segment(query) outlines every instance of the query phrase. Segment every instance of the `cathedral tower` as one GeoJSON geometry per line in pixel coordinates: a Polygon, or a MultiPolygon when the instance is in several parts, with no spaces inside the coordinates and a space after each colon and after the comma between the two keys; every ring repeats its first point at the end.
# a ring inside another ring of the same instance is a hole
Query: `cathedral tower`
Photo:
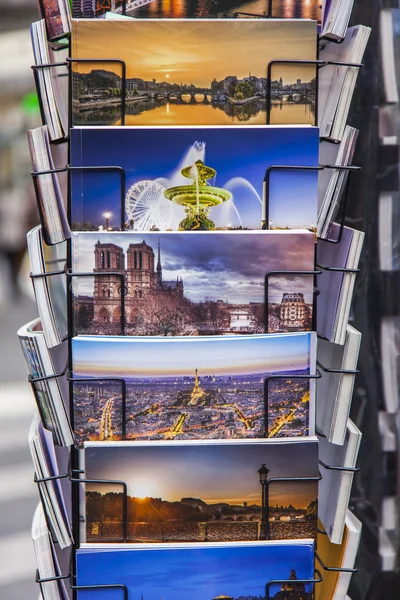
{"type": "Polygon", "coordinates": [[[145,239],[141,243],[131,244],[127,251],[127,275],[128,295],[132,298],[143,298],[150,290],[155,288],[157,284],[157,278],[154,267],[155,256],[152,248],[146,244],[145,239]]]}
{"type": "MultiPolygon", "coordinates": [[[[121,278],[115,275],[102,275],[94,278],[94,321],[119,323],[121,316],[121,300],[122,286],[121,278]]],[[[122,248],[112,243],[102,243],[98,241],[95,246],[95,264],[94,273],[105,273],[115,271],[123,273],[125,256],[122,248]]]]}

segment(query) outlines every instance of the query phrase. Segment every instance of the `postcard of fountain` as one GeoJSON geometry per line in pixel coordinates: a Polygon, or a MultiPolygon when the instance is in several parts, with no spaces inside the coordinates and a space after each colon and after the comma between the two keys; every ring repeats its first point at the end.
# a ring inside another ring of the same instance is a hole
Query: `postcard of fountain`
{"type": "Polygon", "coordinates": [[[220,336],[152,337],[123,337],[79,336],[72,339],[73,377],[90,378],[84,382],[76,381],[73,386],[74,424],[77,442],[127,439],[140,441],[153,440],[178,440],[280,437],[300,437],[314,434],[315,410],[315,381],[306,376],[315,373],[316,349],[315,333],[290,333],[282,335],[220,336]],[[126,390],[124,395],[121,380],[125,382],[126,390]]]}
{"type": "Polygon", "coordinates": [[[72,230],[128,230],[229,229],[260,229],[263,224],[270,229],[294,229],[303,228],[316,231],[318,195],[318,172],[311,170],[275,170],[270,172],[268,195],[264,182],[268,168],[274,165],[299,166],[317,166],[319,161],[319,130],[315,127],[246,126],[239,128],[232,126],[220,127],[211,126],[202,128],[190,127],[88,127],[71,129],[70,146],[72,167],[93,167],[93,170],[71,171],[71,196],[72,230]],[[95,166],[118,165],[120,169],[95,171],[95,166]],[[125,182],[121,181],[121,168],[124,172],[125,182]]]}
{"type": "Polygon", "coordinates": [[[287,63],[301,59],[315,61],[317,57],[317,23],[311,20],[231,19],[169,19],[95,20],[78,19],[73,21],[71,42],[72,58],[85,62],[72,62],[72,125],[120,125],[124,117],[124,125],[246,125],[266,124],[269,110],[270,124],[316,124],[316,64],[287,63]],[[277,60],[282,62],[272,64],[269,75],[268,64],[277,60]]]}
{"type": "MultiPolygon", "coordinates": [[[[220,542],[315,538],[317,531],[318,466],[318,443],[315,437],[304,441],[274,441],[232,442],[150,442],[145,443],[117,442],[113,444],[85,443],[85,477],[89,479],[124,481],[127,487],[127,537],[129,542],[220,542]],[[295,477],[312,479],[289,481],[295,477]],[[289,479],[280,482],[277,478],[289,479]]],[[[123,492],[120,485],[97,483],[85,485],[86,542],[119,542],[122,537],[123,492]]]]}
{"type": "MultiPolygon", "coordinates": [[[[171,2],[167,0],[126,0],[126,15],[138,18],[226,18],[245,17],[252,14],[276,18],[301,18],[306,19],[321,20],[321,0],[273,0],[271,9],[269,9],[269,0],[217,0],[185,0],[181,2],[171,2]]],[[[111,0],[111,4],[100,0],[95,0],[95,3],[81,0],[74,0],[72,7],[72,17],[77,18],[106,18],[106,13],[111,10],[118,15],[122,13],[123,0],[111,0]]]]}
{"type": "Polygon", "coordinates": [[[280,274],[266,278],[269,272],[298,270],[314,272],[315,235],[305,231],[223,231],[210,234],[206,232],[137,233],[133,232],[73,232],[72,237],[72,268],[75,273],[90,273],[89,277],[75,277],[72,282],[74,334],[105,335],[120,335],[122,303],[121,293],[122,281],[125,281],[124,304],[124,335],[222,335],[308,331],[312,330],[314,275],[280,274]],[[269,306],[265,307],[266,293],[269,306]]]}
{"type": "MultiPolygon", "coordinates": [[[[312,600],[312,584],[303,584],[302,580],[312,580],[314,576],[314,545],[313,540],[299,540],[194,544],[182,544],[175,546],[151,544],[144,546],[122,544],[110,546],[84,545],[77,551],[77,584],[84,586],[108,584],[112,582],[126,585],[130,598],[152,600],[263,600],[266,596],[266,584],[271,581],[291,581],[291,583],[276,583],[269,586],[270,599],[278,600],[289,596],[312,600]]],[[[106,594],[107,600],[121,600],[121,589],[108,588],[106,594]]],[[[99,590],[85,589],[83,597],[88,600],[99,600],[99,590]]]]}

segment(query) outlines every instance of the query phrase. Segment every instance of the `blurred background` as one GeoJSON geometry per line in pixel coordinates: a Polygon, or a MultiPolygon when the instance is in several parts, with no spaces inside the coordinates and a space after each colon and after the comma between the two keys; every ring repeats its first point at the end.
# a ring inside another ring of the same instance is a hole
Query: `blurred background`
{"type": "Polygon", "coordinates": [[[37,495],[32,476],[32,466],[27,441],[28,431],[34,408],[34,400],[26,380],[27,372],[16,334],[17,329],[23,324],[38,316],[33,298],[26,252],[26,231],[39,222],[30,174],[31,169],[26,134],[26,129],[40,125],[39,110],[30,66],[33,62],[29,29],[31,22],[39,19],[36,0],[0,0],[0,235],[0,331],[1,349],[0,372],[0,415],[2,423],[2,433],[0,437],[0,566],[0,600],[36,600],[38,596],[37,586],[33,581],[35,565],[30,529],[32,515],[37,502],[37,495]]]}

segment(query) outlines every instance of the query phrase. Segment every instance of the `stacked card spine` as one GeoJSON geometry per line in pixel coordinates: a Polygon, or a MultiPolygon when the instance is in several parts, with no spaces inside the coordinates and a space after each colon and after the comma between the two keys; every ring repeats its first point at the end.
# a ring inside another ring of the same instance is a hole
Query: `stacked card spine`
{"type": "MultiPolygon", "coordinates": [[[[321,459],[320,462],[320,469],[321,475],[315,476],[311,475],[299,479],[309,479],[312,481],[322,480],[320,484],[320,496],[318,499],[320,506],[319,516],[323,520],[324,509],[330,501],[331,497],[329,491],[331,487],[340,478],[344,480],[339,485],[342,495],[340,498],[341,505],[341,511],[338,510],[336,515],[333,520],[332,530],[323,532],[322,535],[328,535],[332,542],[338,544],[342,543],[342,536],[345,524],[346,511],[348,502],[353,474],[358,469],[355,465],[358,450],[359,438],[358,434],[360,433],[355,425],[346,417],[342,426],[342,434],[341,443],[337,444],[337,439],[334,440],[339,449],[335,449],[331,439],[323,431],[316,431],[319,436],[324,438],[321,446],[325,455],[333,456],[333,463],[328,463],[321,459]],[[346,435],[351,436],[355,436],[356,441],[350,452],[345,446],[347,438],[346,435]],[[336,456],[339,461],[343,458],[343,462],[335,462],[336,456]],[[351,460],[348,456],[352,453],[353,459],[351,460]],[[343,492],[345,486],[347,491],[343,492]],[[330,477],[333,472],[332,478],[330,477]],[[321,502],[323,505],[321,508],[321,502]]],[[[64,572],[60,572],[51,579],[51,582],[46,578],[41,577],[39,572],[37,579],[42,591],[42,596],[46,598],[46,584],[51,583],[54,584],[55,581],[63,581],[62,589],[59,593],[61,598],[66,594],[74,598],[79,599],[83,597],[84,592],[90,591],[89,586],[85,588],[85,584],[81,584],[77,583],[76,572],[76,551],[79,549],[85,533],[82,527],[81,501],[82,489],[82,484],[95,484],[97,479],[97,483],[105,483],[104,477],[97,478],[91,474],[88,474],[82,467],[82,455],[83,451],[80,448],[78,437],[75,430],[75,443],[69,447],[69,464],[65,465],[65,456],[62,460],[65,469],[56,475],[40,478],[39,476],[37,483],[42,486],[47,486],[52,479],[64,479],[70,482],[71,490],[71,505],[67,508],[67,512],[70,516],[73,542],[71,546],[71,569],[69,573],[64,572]],[[68,581],[69,585],[65,585],[65,581],[68,581]]],[[[69,382],[69,397],[64,393],[64,401],[67,403],[70,416],[72,429],[76,428],[76,421],[74,415],[74,409],[73,398],[77,384],[80,382],[86,386],[89,393],[90,380],[85,373],[84,368],[80,371],[74,368],[76,367],[73,353],[76,352],[75,348],[83,348],[86,341],[88,350],[92,339],[85,340],[84,332],[80,331],[76,332],[76,324],[73,311],[75,306],[73,305],[74,299],[73,290],[77,283],[82,278],[92,276],[94,273],[87,273],[77,272],[76,265],[78,241],[74,241],[74,235],[76,240],[84,240],[84,232],[76,233],[74,232],[71,234],[72,240],[67,238],[65,240],[68,246],[68,259],[64,273],[57,272],[53,275],[57,277],[65,277],[67,282],[68,294],[68,300],[66,308],[68,315],[68,339],[67,341],[68,347],[67,368],[62,372],[52,375],[54,378],[69,382]],[[84,335],[72,339],[78,333],[84,335]]],[[[351,285],[349,282],[349,289],[348,293],[351,299],[352,289],[358,268],[355,264],[358,260],[354,259],[354,264],[347,266],[335,263],[335,250],[340,247],[341,240],[342,240],[346,217],[347,195],[348,191],[346,187],[345,192],[341,199],[342,207],[339,211],[339,223],[329,230],[334,232],[333,236],[328,236],[322,240],[318,240],[318,244],[330,244],[332,248],[331,255],[333,259],[333,265],[315,264],[312,269],[304,270],[297,269],[281,271],[271,270],[271,273],[266,273],[265,282],[265,290],[266,294],[264,311],[265,309],[267,317],[264,314],[264,322],[266,323],[265,334],[254,331],[250,332],[249,338],[256,339],[265,339],[273,340],[273,335],[270,331],[269,327],[268,310],[269,310],[268,303],[268,286],[270,285],[269,276],[276,277],[285,273],[295,276],[302,277],[312,277],[314,286],[318,287],[318,278],[322,271],[329,274],[332,273],[333,278],[337,276],[338,272],[347,276],[351,279],[351,285]]],[[[99,243],[99,247],[98,256],[96,255],[99,262],[96,266],[96,272],[99,281],[103,278],[97,274],[103,270],[106,279],[113,278],[113,285],[119,285],[120,293],[120,308],[115,313],[119,321],[117,331],[110,325],[109,329],[113,336],[109,338],[109,342],[116,345],[124,341],[126,332],[126,326],[125,297],[126,293],[124,290],[125,284],[125,280],[121,272],[121,260],[119,252],[123,250],[117,245],[121,242],[114,244],[112,240],[122,237],[128,233],[119,235],[116,231],[112,231],[108,234],[109,217],[104,213],[106,221],[106,232],[99,234],[99,238],[107,234],[106,244],[114,246],[111,253],[100,252],[100,247],[106,246],[99,243]]],[[[343,389],[345,388],[347,396],[347,400],[348,414],[350,410],[350,402],[352,390],[354,383],[354,377],[357,371],[357,361],[349,368],[344,356],[339,365],[337,363],[333,364],[319,363],[319,371],[316,367],[314,355],[310,360],[309,369],[305,375],[296,376],[295,372],[292,373],[292,379],[302,380],[306,379],[310,381],[310,387],[309,392],[304,394],[304,403],[309,402],[312,397],[312,389],[314,386],[315,380],[319,380],[328,373],[331,379],[330,388],[335,387],[335,392],[332,397],[339,407],[343,399],[341,394],[344,394],[343,389]]],[[[296,576],[291,574],[287,581],[283,579],[276,579],[275,577],[273,582],[266,581],[267,587],[267,597],[284,598],[286,597],[284,593],[286,591],[292,592],[291,597],[295,598],[299,597],[312,598],[313,586],[316,585],[320,586],[323,591],[323,574],[324,570],[327,572],[333,570],[340,574],[341,570],[340,567],[332,568],[328,565],[323,564],[316,553],[315,575],[304,579],[296,579],[296,576]],[[277,594],[273,596],[270,593],[270,587],[279,585],[277,594]],[[294,585],[293,580],[297,580],[294,585]]],[[[74,61],[79,63],[79,58],[74,57],[70,61],[71,41],[68,42],[68,36],[63,38],[56,49],[60,49],[62,52],[67,54],[67,59],[64,63],[69,75],[68,108],[69,117],[68,130],[68,135],[64,138],[53,141],[53,149],[56,144],[54,142],[61,143],[64,150],[69,149],[71,128],[73,124],[72,118],[73,112],[72,100],[71,98],[74,79],[73,70],[74,61]]],[[[268,470],[263,462],[258,471],[258,475],[261,483],[263,498],[262,503],[261,516],[256,539],[268,543],[268,537],[270,530],[270,526],[268,498],[268,470]]],[[[123,410],[123,415],[121,427],[121,441],[116,444],[120,449],[125,442],[127,429],[126,415],[125,413],[127,397],[127,383],[119,371],[118,366],[106,377],[99,378],[107,382],[111,382],[121,387],[121,395],[122,403],[125,407],[123,410]]],[[[69,224],[73,230],[71,211],[71,191],[72,187],[71,182],[73,180],[74,170],[78,171],[80,175],[85,168],[84,166],[81,167],[68,164],[64,167],[60,166],[50,170],[53,177],[56,172],[63,172],[67,174],[68,180],[68,185],[65,183],[63,190],[65,197],[69,199],[67,202],[68,208],[69,224]]],[[[309,325],[306,329],[311,330],[310,340],[315,333],[322,334],[318,328],[318,320],[316,317],[316,311],[324,311],[324,304],[327,300],[326,296],[318,299],[318,290],[313,290],[312,294],[312,317],[309,325]]],[[[264,184],[268,191],[266,205],[270,189],[270,175],[275,170],[283,170],[287,169],[290,171],[294,169],[309,169],[317,172],[323,169],[335,169],[336,164],[331,165],[312,165],[308,167],[303,165],[297,166],[290,165],[288,166],[283,165],[277,166],[275,165],[268,168],[264,184]]],[[[75,14],[83,17],[92,18],[95,16],[94,7],[94,2],[73,2],[73,9],[75,14]]],[[[96,592],[96,588],[103,589],[107,587],[113,589],[122,590],[125,598],[129,598],[128,590],[124,584],[115,583],[115,580],[111,579],[107,582],[103,582],[94,587],[94,595],[96,592]]],[[[128,510],[126,504],[126,499],[127,495],[126,484],[122,481],[124,488],[123,523],[122,542],[128,542],[128,529],[127,518],[128,510]]],[[[111,429],[112,400],[111,403],[103,412],[102,426],[102,433],[103,439],[107,439],[107,434],[103,432],[109,427],[111,429]]],[[[205,394],[201,387],[201,381],[198,376],[197,367],[196,367],[192,397],[193,403],[197,400],[202,398],[205,394]]],[[[267,112],[266,119],[269,125],[270,120],[272,87],[271,83],[272,79],[271,62],[269,68],[270,77],[268,78],[267,91],[267,112]]],[[[337,350],[332,346],[340,346],[344,347],[344,339],[339,339],[340,335],[338,339],[324,339],[324,343],[332,345],[331,353],[336,357],[337,350]],[[334,345],[333,341],[337,342],[334,345]]],[[[155,343],[160,345],[164,344],[167,348],[166,353],[171,352],[173,345],[179,343],[180,340],[170,342],[171,337],[167,337],[162,341],[155,341],[155,343]]],[[[307,436],[315,432],[315,411],[311,411],[310,419],[307,430],[307,436]]],[[[46,220],[41,212],[41,217],[44,241],[44,245],[50,241],[51,237],[45,229],[46,225],[46,220]]],[[[268,402],[268,391],[270,384],[270,380],[288,379],[286,377],[272,374],[266,381],[266,402],[268,402]]],[[[244,440],[236,441],[231,439],[228,443],[221,443],[219,446],[228,448],[230,443],[233,448],[237,444],[238,449],[242,446],[245,448],[244,440]]],[[[203,239],[209,239],[211,245],[211,241],[217,239],[218,233],[211,231],[196,235],[207,236],[203,239]]],[[[168,233],[163,238],[163,233],[156,234],[145,232],[148,238],[157,236],[163,240],[172,239],[173,234],[168,233]]],[[[158,240],[158,264],[155,270],[156,276],[161,279],[160,248],[160,243],[158,240]]],[[[36,191],[39,196],[40,192],[37,183],[37,179],[49,174],[47,173],[34,172],[33,176],[36,183],[36,191]]],[[[140,345],[142,343],[143,352],[145,352],[145,338],[136,339],[137,344],[137,348],[136,352],[142,352],[140,345]]],[[[33,273],[33,280],[37,277],[46,279],[53,276],[51,272],[46,273],[33,273]]],[[[101,169],[118,171],[118,168],[111,164],[100,167],[93,167],[94,171],[101,169]]],[[[269,434],[267,413],[264,417],[264,437],[268,437],[269,434]]],[[[262,224],[264,229],[269,229],[269,224],[266,211],[263,215],[262,224]]],[[[177,442],[171,441],[171,447],[182,447],[182,452],[185,447],[185,442],[177,442]]],[[[135,261],[138,260],[142,261],[142,252],[139,259],[133,251],[127,260],[135,261]]],[[[124,230],[126,223],[126,215],[121,213],[121,226],[120,231],[124,230]]],[[[51,69],[51,65],[47,66],[36,65],[35,73],[42,68],[47,71],[51,69]]],[[[187,347],[194,346],[199,344],[198,339],[202,340],[200,335],[199,338],[190,341],[187,347]]],[[[299,301],[294,298],[290,294],[286,294],[286,299],[287,303],[299,301]]],[[[299,446],[299,452],[302,445],[306,446],[309,442],[297,440],[295,444],[299,446]]],[[[348,319],[345,317],[344,322],[340,324],[344,332],[349,331],[346,327],[348,319]]],[[[291,334],[287,328],[286,333],[278,334],[286,337],[287,340],[291,339],[291,334]]],[[[205,527],[203,533],[202,542],[208,540],[207,533],[207,527],[205,527]]],[[[90,442],[89,447],[95,452],[96,447],[99,447],[96,442],[90,442]]],[[[279,63],[296,62],[295,59],[288,61],[286,58],[281,61],[277,60],[272,62],[279,63]]],[[[348,566],[343,570],[349,574],[355,570],[351,567],[348,566]]],[[[120,478],[112,478],[108,482],[109,485],[116,483],[113,479],[118,479],[118,483],[121,484],[120,478]]],[[[335,42],[320,39],[319,42],[324,45],[335,42]]],[[[157,441],[149,443],[149,448],[153,448],[157,447],[157,441]]],[[[319,401],[318,394],[318,384],[317,389],[316,409],[318,412],[318,405],[319,401]]],[[[43,204],[38,200],[39,211],[43,211],[43,204]]],[[[240,340],[240,344],[243,345],[244,336],[238,336],[237,339],[240,340]]],[[[90,362],[90,350],[87,351],[86,360],[90,362]]],[[[239,415],[243,422],[247,426],[245,416],[239,415]]],[[[60,69],[59,65],[65,61],[57,61],[56,69],[60,69]]],[[[43,376],[37,379],[37,384],[47,377],[43,376]]],[[[65,557],[63,560],[58,559],[58,563],[66,564],[65,557]]],[[[360,65],[349,65],[353,69],[358,69],[360,65]]],[[[222,238],[229,235],[227,232],[219,235],[222,238]]],[[[122,124],[124,124],[125,110],[122,115],[122,124]]],[[[125,3],[123,3],[122,12],[124,13],[126,8],[125,3]]],[[[330,139],[328,142],[334,144],[338,141],[330,139]]],[[[348,166],[348,171],[351,173],[353,169],[352,166],[348,166]]],[[[260,443],[256,443],[253,447],[262,447],[260,443]]],[[[271,440],[272,446],[277,443],[277,440],[271,440]]],[[[318,58],[314,61],[307,62],[318,64],[318,58]]],[[[226,336],[226,343],[231,343],[228,336],[226,336]]],[[[43,488],[40,494],[41,499],[43,502],[43,488]]],[[[243,241],[246,235],[241,233],[240,235],[243,241]]],[[[91,531],[97,531],[95,523],[91,531]]],[[[90,544],[85,544],[84,548],[85,552],[90,544]]],[[[124,174],[121,178],[121,182],[126,180],[124,174]]],[[[180,424],[177,422],[177,431],[179,431],[180,424]]],[[[70,151],[68,151],[69,162],[71,158],[70,151]]],[[[46,504],[44,501],[44,510],[46,514],[46,504]]],[[[183,288],[183,283],[178,281],[177,286],[181,284],[183,288]]],[[[107,291],[104,287],[103,291],[105,296],[107,291]]],[[[178,234],[183,239],[183,232],[178,234]]],[[[279,542],[279,536],[274,540],[279,542]]],[[[102,524],[100,522],[99,526],[101,531],[102,524]]],[[[269,235],[266,231],[262,235],[269,235]]],[[[49,528],[52,529],[51,524],[49,522],[49,528]]],[[[339,67],[344,68],[339,62],[339,67]]],[[[295,476],[290,478],[295,481],[295,476]]],[[[68,154],[64,151],[64,157],[68,154]]],[[[191,233],[187,235],[195,235],[197,234],[191,233]]],[[[89,233],[85,237],[90,238],[89,233]]],[[[288,240],[290,234],[286,234],[288,240]]],[[[232,242],[235,236],[231,236],[232,242]]],[[[359,246],[361,250],[362,240],[359,246]]],[[[42,109],[43,118],[45,113],[42,109]]],[[[110,354],[114,351],[111,348],[110,354]]],[[[53,42],[57,46],[58,42],[53,42]]],[[[340,171],[338,167],[335,171],[340,171]]],[[[34,380],[30,382],[34,385],[34,380]]],[[[149,416],[152,411],[148,411],[149,416]]],[[[290,435],[286,439],[290,440],[290,435]]],[[[200,449],[203,444],[199,444],[200,449]]],[[[38,405],[40,404],[40,400],[38,400],[38,405]]],[[[160,442],[160,448],[163,446],[160,442]]],[[[190,448],[190,442],[187,447],[190,448]]],[[[231,22],[233,27],[234,21],[231,22]]],[[[49,161],[51,165],[53,161],[49,161]]],[[[240,345],[236,342],[236,346],[240,345]]],[[[280,426],[276,428],[280,430],[280,426]]],[[[120,370],[123,368],[120,365],[120,370]]],[[[192,501],[197,500],[192,498],[192,501]]],[[[92,167],[85,167],[89,169],[92,167]]],[[[122,78],[125,80],[125,76],[122,78]]],[[[342,351],[345,353],[345,349],[342,351]]],[[[322,592],[322,598],[324,597],[322,592]]],[[[198,180],[199,175],[197,174],[198,180]]],[[[143,239],[143,244],[145,244],[143,239]]]]}

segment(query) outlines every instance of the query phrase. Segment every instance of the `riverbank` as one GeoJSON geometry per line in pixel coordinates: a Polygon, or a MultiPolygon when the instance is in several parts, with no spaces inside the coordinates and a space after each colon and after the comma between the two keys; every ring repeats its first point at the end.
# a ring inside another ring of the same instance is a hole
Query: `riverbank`
{"type": "Polygon", "coordinates": [[[112,99],[93,101],[86,102],[82,103],[76,100],[72,101],[73,108],[79,110],[81,109],[102,108],[115,105],[122,104],[121,98],[115,98],[117,99],[112,99]]]}
{"type": "Polygon", "coordinates": [[[233,98],[229,97],[227,99],[230,104],[237,106],[243,106],[252,102],[257,101],[265,101],[265,98],[263,98],[258,96],[255,96],[241,100],[237,100],[233,98]]]}

